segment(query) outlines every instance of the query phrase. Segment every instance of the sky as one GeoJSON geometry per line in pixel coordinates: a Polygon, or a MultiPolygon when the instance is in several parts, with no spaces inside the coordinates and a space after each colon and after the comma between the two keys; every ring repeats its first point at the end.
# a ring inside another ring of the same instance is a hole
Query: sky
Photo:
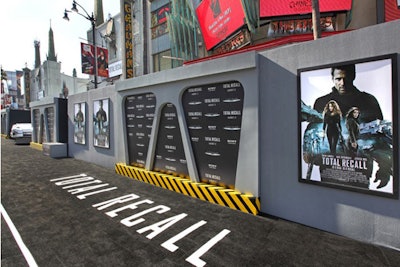
{"type": "MultiPolygon", "coordinates": [[[[45,62],[48,51],[49,34],[50,24],[53,31],[55,48],[57,59],[61,64],[61,72],[66,74],[72,76],[73,68],[76,68],[78,77],[86,78],[89,76],[81,73],[80,62],[80,42],[87,42],[87,31],[91,29],[91,25],[90,21],[75,13],[68,13],[70,20],[69,22],[63,19],[65,9],[71,10],[73,0],[13,0],[11,1],[2,1],[0,11],[0,64],[4,70],[10,71],[21,70],[26,67],[33,69],[35,61],[35,57],[34,40],[40,41],[40,53],[41,63],[45,62]]],[[[117,15],[120,11],[120,0],[102,0],[104,20],[106,21],[109,13],[113,16],[117,15]]],[[[79,0],[78,3],[91,15],[94,10],[94,0],[79,0]]],[[[84,15],[84,10],[78,8],[84,15]]]]}

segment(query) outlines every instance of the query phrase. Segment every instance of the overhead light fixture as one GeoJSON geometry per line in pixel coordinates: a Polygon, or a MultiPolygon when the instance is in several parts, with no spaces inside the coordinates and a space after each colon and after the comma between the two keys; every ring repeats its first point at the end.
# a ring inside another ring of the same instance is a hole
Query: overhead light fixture
{"type": "Polygon", "coordinates": [[[67,12],[69,12],[65,9],[63,20],[64,19],[66,20],[69,21],[69,18],[67,12]]]}
{"type": "Polygon", "coordinates": [[[77,13],[79,12],[77,8],[76,3],[74,0],[72,6],[71,10],[77,13]]]}

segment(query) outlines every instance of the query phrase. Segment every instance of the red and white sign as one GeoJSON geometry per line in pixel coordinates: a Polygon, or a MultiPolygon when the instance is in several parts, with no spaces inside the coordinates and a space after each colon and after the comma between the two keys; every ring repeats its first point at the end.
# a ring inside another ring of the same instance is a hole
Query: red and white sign
{"type": "Polygon", "coordinates": [[[210,50],[244,25],[245,21],[245,14],[240,0],[203,0],[195,11],[199,22],[203,37],[207,50],[210,50]]]}
{"type": "MultiPolygon", "coordinates": [[[[260,17],[271,17],[292,15],[307,14],[312,13],[312,0],[260,0],[260,17]]],[[[319,0],[319,8],[321,13],[328,12],[346,11],[351,10],[352,4],[352,0],[342,0],[338,1],[326,0],[319,0]]]]}

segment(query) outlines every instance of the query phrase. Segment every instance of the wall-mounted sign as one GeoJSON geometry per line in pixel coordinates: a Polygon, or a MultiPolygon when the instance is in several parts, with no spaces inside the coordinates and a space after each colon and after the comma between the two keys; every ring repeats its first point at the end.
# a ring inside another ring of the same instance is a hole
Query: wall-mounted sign
{"type": "Polygon", "coordinates": [[[150,138],[154,117],[156,101],[156,96],[152,93],[143,94],[128,96],[125,101],[125,115],[127,139],[128,148],[129,164],[133,166],[141,167],[145,167],[148,151],[150,138]]]}
{"type": "MultiPolygon", "coordinates": [[[[289,0],[260,0],[260,17],[267,17],[286,16],[290,15],[311,14],[312,10],[312,0],[301,0],[297,1],[289,0]]],[[[338,1],[326,0],[319,0],[319,8],[321,13],[327,12],[331,12],[346,11],[351,10],[352,4],[352,0],[342,0],[338,1]]]]}
{"type": "MultiPolygon", "coordinates": [[[[267,36],[272,37],[284,36],[293,34],[312,33],[312,19],[298,19],[296,20],[292,20],[272,21],[269,25],[267,36]]],[[[321,31],[327,32],[328,31],[334,31],[334,25],[335,25],[333,17],[324,17],[320,19],[321,31]]]]}
{"type": "Polygon", "coordinates": [[[162,109],[160,121],[158,129],[157,142],[153,170],[163,172],[177,176],[189,177],[186,158],[184,152],[180,128],[179,126],[177,112],[175,106],[169,102],[162,109]]]}
{"type": "Polygon", "coordinates": [[[196,13],[200,26],[207,50],[210,50],[245,24],[245,16],[241,1],[242,0],[203,0],[196,9],[196,13]]]}
{"type": "Polygon", "coordinates": [[[109,64],[109,77],[115,77],[122,74],[122,61],[119,61],[109,64]]]}
{"type": "Polygon", "coordinates": [[[186,120],[197,167],[201,181],[206,182],[211,182],[230,187],[235,187],[236,173],[241,129],[244,93],[241,83],[234,81],[230,81],[224,83],[212,84],[194,87],[187,89],[183,94],[182,99],[186,120]]]}
{"type": "Polygon", "coordinates": [[[251,39],[249,31],[247,29],[243,29],[219,46],[214,49],[213,54],[219,54],[224,53],[241,48],[250,43],[251,39]]]}
{"type": "Polygon", "coordinates": [[[124,71],[126,80],[127,79],[135,77],[134,76],[134,72],[133,51],[133,38],[132,17],[132,5],[130,1],[128,2],[124,2],[124,10],[123,14],[124,22],[124,30],[125,44],[124,48],[125,60],[125,71],[124,71]]]}
{"type": "Polygon", "coordinates": [[[110,112],[109,99],[100,99],[102,100],[97,100],[93,102],[93,122],[94,122],[93,126],[94,146],[106,148],[110,148],[110,131],[109,127],[110,123],[110,119],[109,112],[110,112]]]}
{"type": "Polygon", "coordinates": [[[299,181],[314,184],[397,198],[399,187],[398,158],[397,93],[396,54],[350,62],[339,63],[325,66],[299,70],[299,131],[300,139],[299,156],[300,176],[299,181]]]}

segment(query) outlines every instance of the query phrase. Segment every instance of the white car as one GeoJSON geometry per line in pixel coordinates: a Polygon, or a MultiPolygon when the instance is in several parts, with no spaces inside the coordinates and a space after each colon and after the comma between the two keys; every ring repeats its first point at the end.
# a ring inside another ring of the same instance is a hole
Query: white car
{"type": "Polygon", "coordinates": [[[18,138],[27,137],[31,137],[33,129],[31,123],[17,123],[12,126],[10,134],[11,138],[15,139],[18,138]]]}

